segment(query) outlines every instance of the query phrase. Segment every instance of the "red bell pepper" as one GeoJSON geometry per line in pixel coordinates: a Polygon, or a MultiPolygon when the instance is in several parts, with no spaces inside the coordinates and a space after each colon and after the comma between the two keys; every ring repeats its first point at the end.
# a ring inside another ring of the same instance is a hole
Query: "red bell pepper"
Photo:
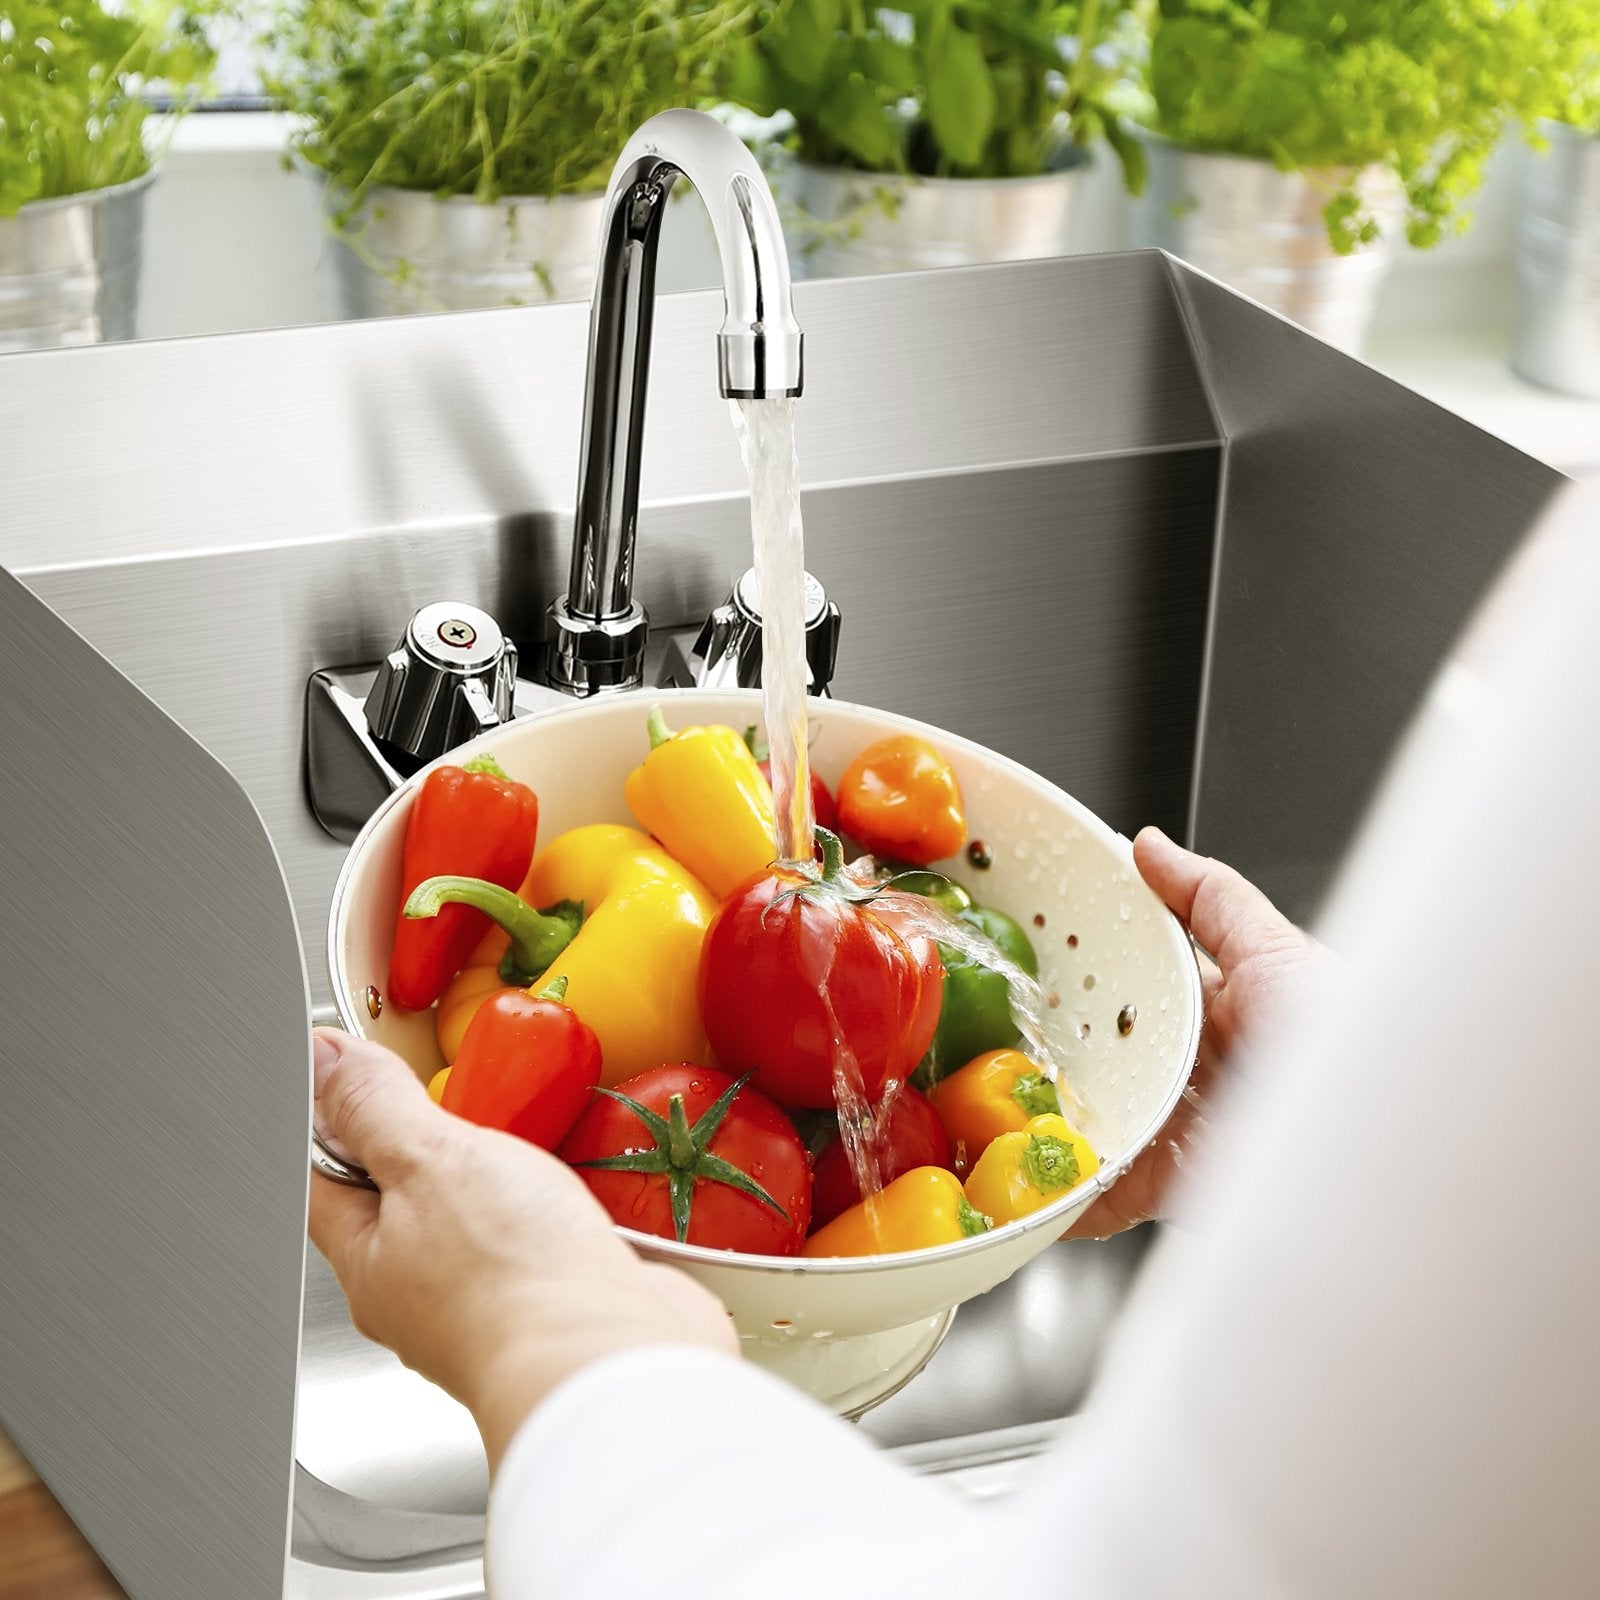
{"type": "MultiPolygon", "coordinates": [[[[906,1173],[918,1167],[952,1168],[951,1141],[939,1116],[929,1099],[907,1083],[897,1087],[885,1113],[881,1104],[874,1108],[873,1146],[878,1166],[878,1180],[884,1188],[906,1173]]],[[[841,1137],[835,1132],[815,1156],[812,1213],[812,1229],[823,1226],[864,1199],[841,1137]]]]}
{"type": "MultiPolygon", "coordinates": [[[[538,826],[538,800],[532,789],[509,778],[492,757],[482,756],[461,767],[442,767],[430,773],[413,800],[404,843],[400,908],[419,884],[435,876],[452,875],[482,879],[514,892],[524,880],[533,856],[538,826]]],[[[398,911],[390,968],[388,999],[405,1010],[423,1010],[434,1004],[492,925],[484,913],[464,904],[447,904],[434,918],[408,918],[398,911]]]]}
{"type": "Polygon", "coordinates": [[[503,1130],[552,1151],[563,1141],[589,1103],[601,1075],[602,1054],[596,1034],[563,1002],[568,980],[562,975],[536,994],[520,989],[502,989],[481,1006],[468,1027],[441,1096],[443,1108],[479,1125],[503,1130]]]}

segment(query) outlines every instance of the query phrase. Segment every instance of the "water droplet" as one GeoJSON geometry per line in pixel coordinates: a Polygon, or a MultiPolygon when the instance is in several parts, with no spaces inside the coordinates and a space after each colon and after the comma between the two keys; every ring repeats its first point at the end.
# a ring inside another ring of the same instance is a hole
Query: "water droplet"
{"type": "Polygon", "coordinates": [[[1060,997],[1058,993],[1052,991],[1047,998],[1047,1002],[1049,1009],[1053,1010],[1058,1009],[1060,1002],[1060,997]]]}
{"type": "Polygon", "coordinates": [[[1066,943],[1069,948],[1077,948],[1079,941],[1078,936],[1074,933],[1067,935],[1066,943]]]}
{"type": "Polygon", "coordinates": [[[967,846],[967,858],[973,869],[986,870],[992,866],[992,854],[987,844],[982,839],[975,839],[967,846]]]}
{"type": "Polygon", "coordinates": [[[1091,973],[1086,975],[1083,980],[1083,988],[1087,991],[1092,991],[1096,985],[1096,979],[1095,975],[1091,973]]]}
{"type": "Polygon", "coordinates": [[[365,1004],[369,1017],[375,1021],[381,1016],[383,1005],[383,997],[375,986],[368,985],[365,992],[365,1004]]]}
{"type": "Polygon", "coordinates": [[[1028,842],[1019,840],[1014,847],[1014,855],[1019,861],[1027,858],[1030,852],[1028,842]]]}
{"type": "Polygon", "coordinates": [[[1091,1024],[1086,1021],[1081,1024],[1080,1031],[1080,1038],[1088,1038],[1092,1032],[1091,1024]]]}
{"type": "Polygon", "coordinates": [[[1046,923],[1045,915],[1041,912],[1036,912],[1032,918],[1033,925],[1037,928],[1041,929],[1045,927],[1046,923]]]}
{"type": "Polygon", "coordinates": [[[794,1325],[791,1319],[775,1319],[770,1325],[773,1330],[779,1332],[786,1332],[792,1329],[794,1325]]]}
{"type": "Polygon", "coordinates": [[[1160,999],[1159,1007],[1160,1011],[1165,1012],[1169,1009],[1170,1003],[1170,997],[1164,996],[1160,999]]]}
{"type": "Polygon", "coordinates": [[[1132,910],[1131,905],[1125,902],[1119,903],[1118,913],[1119,919],[1123,921],[1127,921],[1131,919],[1132,910]]]}
{"type": "Polygon", "coordinates": [[[1117,1017],[1117,1026],[1119,1034],[1125,1037],[1132,1033],[1137,1017],[1137,1007],[1130,1003],[1122,1008],[1117,1017]]]}

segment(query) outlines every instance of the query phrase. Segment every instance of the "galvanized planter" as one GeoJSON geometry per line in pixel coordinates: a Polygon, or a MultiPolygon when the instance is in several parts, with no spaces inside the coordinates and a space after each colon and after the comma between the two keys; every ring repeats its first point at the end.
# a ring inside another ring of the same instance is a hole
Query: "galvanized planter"
{"type": "Polygon", "coordinates": [[[790,254],[798,273],[811,278],[860,275],[1045,257],[1064,253],[1071,219],[1091,163],[1088,156],[1057,172],[1034,177],[1002,179],[936,179],[869,173],[794,160],[780,176],[790,254]]]}
{"type": "Polygon", "coordinates": [[[512,306],[589,298],[592,291],[604,194],[546,197],[506,197],[486,204],[465,196],[440,198],[428,193],[390,188],[374,189],[355,215],[341,219],[348,202],[336,189],[324,186],[324,206],[338,233],[337,275],[344,314],[354,318],[512,306]]]}
{"type": "Polygon", "coordinates": [[[15,217],[0,218],[0,354],[131,339],[136,331],[145,196],[156,175],[152,172],[127,184],[24,205],[15,217]]]}
{"type": "Polygon", "coordinates": [[[1518,374],[1560,392],[1600,399],[1600,137],[1564,123],[1542,122],[1539,131],[1549,140],[1549,152],[1531,158],[1524,177],[1518,235],[1516,319],[1512,364],[1518,374]]]}
{"type": "Polygon", "coordinates": [[[1146,139],[1150,171],[1145,192],[1134,204],[1130,221],[1130,245],[1164,249],[1343,349],[1357,352],[1363,343],[1402,234],[1405,208],[1398,184],[1384,168],[1367,168],[1357,175],[1358,192],[1380,225],[1380,238],[1346,256],[1335,252],[1328,237],[1323,211],[1350,176],[1348,170],[1283,172],[1264,159],[1186,150],[1161,138],[1146,139]]]}

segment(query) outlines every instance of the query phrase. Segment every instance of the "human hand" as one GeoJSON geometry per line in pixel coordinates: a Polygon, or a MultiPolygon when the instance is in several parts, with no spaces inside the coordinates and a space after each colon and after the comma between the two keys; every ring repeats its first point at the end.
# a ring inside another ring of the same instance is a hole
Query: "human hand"
{"type": "Polygon", "coordinates": [[[474,1414],[493,1469],[526,1415],[565,1378],[593,1360],[624,1349],[660,1343],[689,1343],[738,1356],[738,1343],[726,1312],[714,1296],[672,1266],[643,1261],[614,1230],[610,1219],[578,1176],[552,1155],[524,1141],[465,1122],[437,1108],[406,1064],[388,1050],[334,1030],[314,1034],[318,1116],[321,1129],[370,1172],[381,1193],[345,1187],[314,1174],[311,1186],[310,1232],[348,1296],[355,1327],[458,1399],[474,1414]]]}
{"type": "Polygon", "coordinates": [[[1275,1013],[1324,982],[1334,959],[1325,948],[1280,914],[1267,898],[1232,868],[1184,849],[1155,827],[1146,827],[1134,841],[1134,859],[1142,877],[1192,933],[1202,949],[1200,959],[1206,1016],[1196,1066],[1182,1099],[1161,1132],[1118,1181],[1077,1219],[1066,1238],[1103,1238],[1163,1214],[1186,1158],[1201,1132],[1207,1099],[1228,1067],[1242,1039],[1259,1033],[1275,1013]]]}

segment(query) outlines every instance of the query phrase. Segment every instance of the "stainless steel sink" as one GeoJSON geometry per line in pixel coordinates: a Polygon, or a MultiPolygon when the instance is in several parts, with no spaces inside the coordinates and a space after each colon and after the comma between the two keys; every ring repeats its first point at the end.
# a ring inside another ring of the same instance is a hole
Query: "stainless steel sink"
{"type": "MultiPolygon", "coordinates": [[[[1389,750],[1458,623],[1559,481],[1557,475],[1162,256],[1142,254],[798,286],[810,370],[799,420],[809,564],[844,610],[836,695],[894,708],[984,741],[1057,781],[1126,832],[1149,820],[1236,862],[1298,915],[1312,914],[1389,750]]],[[[583,374],[585,309],[563,306],[10,359],[1,375],[0,561],[236,776],[280,855],[317,1007],[329,999],[322,955],[329,895],[343,852],[313,821],[302,794],[302,687],[315,668],[381,657],[419,605],[449,597],[484,606],[527,648],[567,566],[583,374]]],[[[293,1555],[285,1578],[243,1569],[222,1532],[174,1555],[166,1594],[440,1595],[475,1592],[484,1464],[464,1415],[356,1334],[325,1267],[309,1255],[297,1396],[290,1362],[280,1407],[299,1409],[293,1555]]],[[[1139,1240],[1060,1247],[962,1313],[927,1371],[862,1425],[927,1471],[986,1466],[1031,1452],[1078,1402],[1141,1250],[1139,1240]]],[[[719,297],[696,293],[659,306],[643,473],[637,590],[663,630],[698,622],[748,564],[747,498],[728,416],[713,381],[719,297]]],[[[117,1475],[117,1428],[136,1429],[165,1378],[130,1407],[110,1376],[98,1466],[82,1441],[38,1422],[23,1442],[52,1481],[90,1474],[72,1508],[113,1559],[131,1538],[119,1511],[135,1491],[117,1475]]],[[[0,1344],[22,1356],[0,1375],[0,1421],[21,1407],[12,1385],[84,1382],[82,1367],[30,1352],[27,1320],[0,1310],[0,1344]]],[[[198,1441],[170,1461],[172,1479],[279,1446],[265,1434],[198,1441]]],[[[180,1243],[199,1205],[225,1231],[244,1202],[225,1189],[171,1196],[167,1224],[180,1243]]],[[[69,731],[84,708],[44,672],[5,686],[12,701],[45,707],[69,731]]],[[[153,1194],[165,1180],[133,1146],[115,1153],[117,1182],[153,1194]]],[[[44,1112],[0,1131],[0,1143],[56,1136],[44,1112]]],[[[215,1292],[216,1251],[190,1268],[196,1298],[215,1292]]],[[[283,1358],[268,1327],[240,1362],[283,1358]]],[[[303,1151],[299,1119],[260,1136],[303,1151]]],[[[52,1211],[53,1228],[91,1227],[67,1202],[52,1211]]],[[[268,1496],[239,1515],[283,1518],[268,1496]]],[[[6,1081],[27,1065],[0,1054],[6,1081]]]]}

